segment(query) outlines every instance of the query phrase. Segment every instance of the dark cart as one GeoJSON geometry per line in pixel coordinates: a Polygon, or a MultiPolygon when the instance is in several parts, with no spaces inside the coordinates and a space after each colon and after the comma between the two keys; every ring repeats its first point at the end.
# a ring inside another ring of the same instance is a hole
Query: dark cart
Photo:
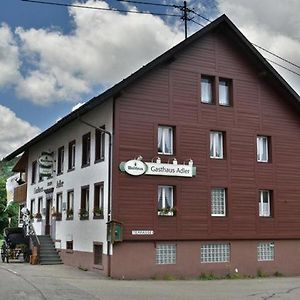
{"type": "Polygon", "coordinates": [[[4,231],[4,241],[1,248],[1,254],[2,262],[5,262],[5,260],[8,264],[10,259],[19,259],[21,254],[23,254],[23,257],[25,262],[29,262],[30,253],[29,242],[29,237],[25,235],[23,228],[5,228],[4,231]]]}

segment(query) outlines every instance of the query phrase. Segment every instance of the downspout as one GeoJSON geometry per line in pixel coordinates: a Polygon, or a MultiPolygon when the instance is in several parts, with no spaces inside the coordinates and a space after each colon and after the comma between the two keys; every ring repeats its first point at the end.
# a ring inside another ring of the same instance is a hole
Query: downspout
{"type": "MultiPolygon", "coordinates": [[[[112,133],[102,128],[93,125],[83,120],[78,116],[78,120],[84,124],[102,132],[108,135],[109,139],[109,155],[108,160],[109,158],[108,165],[108,201],[107,218],[108,223],[111,219],[111,185],[112,165],[112,133]]],[[[111,244],[108,240],[107,242],[107,246],[108,266],[108,277],[112,276],[111,275],[111,260],[110,249],[111,244]]]]}

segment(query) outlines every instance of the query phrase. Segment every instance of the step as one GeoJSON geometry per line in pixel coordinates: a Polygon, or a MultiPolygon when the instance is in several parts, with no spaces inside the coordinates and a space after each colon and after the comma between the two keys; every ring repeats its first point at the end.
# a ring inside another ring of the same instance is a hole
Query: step
{"type": "Polygon", "coordinates": [[[61,261],[56,261],[58,262],[54,261],[45,261],[41,262],[40,260],[40,265],[52,265],[63,264],[63,262],[61,261]]]}

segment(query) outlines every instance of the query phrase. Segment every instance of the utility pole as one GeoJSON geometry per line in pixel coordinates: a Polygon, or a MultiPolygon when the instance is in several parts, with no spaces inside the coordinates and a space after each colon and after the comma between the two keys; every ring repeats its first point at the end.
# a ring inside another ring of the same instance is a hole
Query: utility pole
{"type": "Polygon", "coordinates": [[[188,28],[187,23],[190,19],[188,18],[188,14],[189,10],[187,6],[187,2],[185,1],[183,1],[184,6],[177,6],[178,9],[179,7],[182,12],[183,13],[181,18],[184,22],[185,32],[185,39],[187,39],[188,35],[188,28]]]}

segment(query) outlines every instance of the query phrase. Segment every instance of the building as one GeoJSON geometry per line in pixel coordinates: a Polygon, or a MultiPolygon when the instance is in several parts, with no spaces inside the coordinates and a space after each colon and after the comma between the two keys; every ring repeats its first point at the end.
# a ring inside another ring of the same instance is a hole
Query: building
{"type": "Polygon", "coordinates": [[[241,33],[225,15],[216,20],[113,87],[68,115],[41,134],[9,155],[7,160],[24,153],[14,170],[27,173],[27,193],[23,197],[33,214],[39,214],[33,226],[39,234],[51,234],[65,263],[97,270],[115,278],[140,278],[166,275],[197,276],[203,273],[227,274],[233,272],[254,275],[258,272],[300,275],[300,217],[299,187],[300,169],[300,138],[299,97],[292,89],[241,33]],[[55,172],[42,169],[41,174],[51,174],[50,178],[38,176],[38,162],[50,169],[54,158],[55,172]]]}

